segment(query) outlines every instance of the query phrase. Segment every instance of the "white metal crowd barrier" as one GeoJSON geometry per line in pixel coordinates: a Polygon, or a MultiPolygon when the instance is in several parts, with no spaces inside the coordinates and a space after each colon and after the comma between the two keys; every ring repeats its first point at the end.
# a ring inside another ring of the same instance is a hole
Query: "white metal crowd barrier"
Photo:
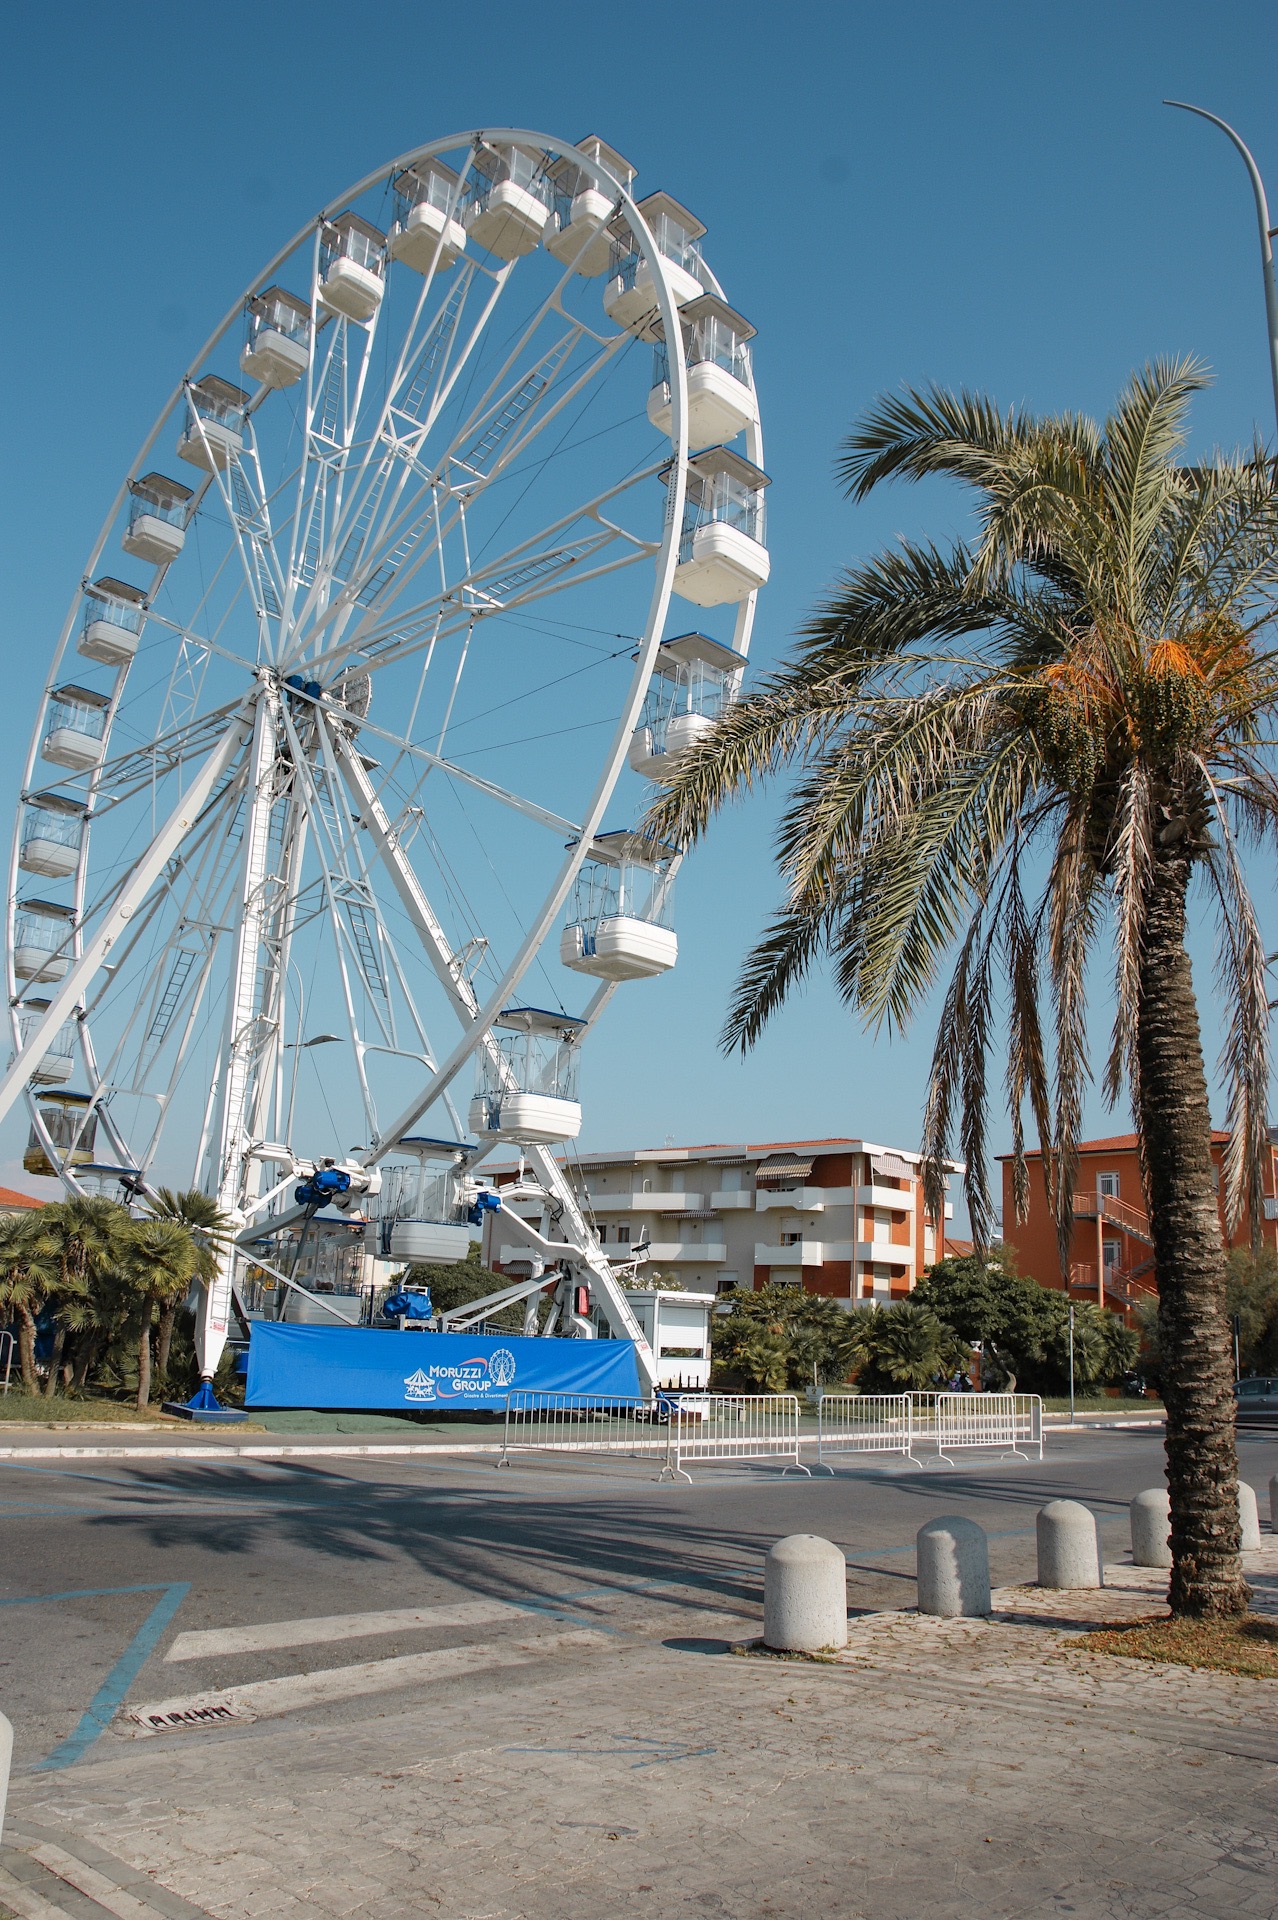
{"type": "Polygon", "coordinates": [[[795,1394],[704,1394],[681,1395],[671,1406],[666,1461],[662,1476],[689,1478],[684,1461],[727,1459],[747,1460],[769,1458],[786,1460],[784,1471],[811,1472],[800,1460],[799,1401],[795,1394]]]}
{"type": "MultiPolygon", "coordinates": [[[[685,1462],[772,1459],[785,1461],[784,1471],[810,1472],[799,1453],[814,1437],[800,1432],[800,1404],[797,1394],[718,1394],[698,1392],[643,1398],[517,1390],[508,1397],[500,1466],[509,1465],[513,1455],[529,1452],[590,1453],[660,1459],[662,1477],[690,1479],[685,1462]]],[[[1043,1456],[1042,1401],[1035,1395],[942,1393],[883,1395],[823,1393],[819,1403],[816,1439],[818,1470],[833,1471],[828,1461],[834,1456],[898,1454],[915,1465],[926,1465],[925,1449],[949,1465],[959,1449],[1000,1448],[1017,1457],[1043,1456]]]]}
{"type": "Polygon", "coordinates": [[[498,1466],[509,1466],[511,1453],[533,1451],[612,1453],[636,1456],[666,1454],[669,1408],[662,1400],[646,1401],[638,1397],[619,1397],[516,1389],[507,1399],[503,1444],[498,1466]]]}
{"type": "Polygon", "coordinates": [[[937,1394],[913,1396],[916,1431],[933,1439],[940,1459],[947,1459],[950,1452],[968,1448],[1003,1447],[1019,1458],[1029,1458],[1028,1449],[1036,1450],[1038,1460],[1043,1458],[1042,1400],[1039,1396],[1010,1393],[937,1394]]]}
{"type": "Polygon", "coordinates": [[[826,1457],[830,1454],[899,1453],[921,1466],[913,1451],[913,1421],[910,1395],[864,1395],[845,1393],[822,1393],[818,1413],[818,1466],[832,1473],[826,1457]]]}
{"type": "Polygon", "coordinates": [[[651,1403],[638,1398],[517,1390],[508,1397],[502,1453],[497,1465],[509,1465],[512,1455],[528,1452],[573,1452],[661,1458],[661,1477],[690,1479],[685,1461],[784,1459],[786,1471],[810,1472],[800,1459],[799,1400],[795,1394],[724,1395],[695,1392],[677,1396],[659,1395],[651,1403]]]}
{"type": "Polygon", "coordinates": [[[821,1397],[818,1416],[818,1465],[830,1470],[827,1455],[897,1453],[921,1466],[921,1449],[931,1444],[938,1459],[952,1465],[951,1453],[962,1448],[1002,1447],[1016,1457],[1029,1458],[1028,1448],[1043,1457],[1042,1402],[1040,1396],[1005,1393],[966,1394],[948,1393],[865,1395],[824,1393],[821,1397]]]}

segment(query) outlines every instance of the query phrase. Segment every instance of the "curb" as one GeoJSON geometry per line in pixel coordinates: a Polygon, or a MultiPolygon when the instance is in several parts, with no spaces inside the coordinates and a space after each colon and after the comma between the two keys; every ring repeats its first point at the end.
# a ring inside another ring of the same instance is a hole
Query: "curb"
{"type": "Polygon", "coordinates": [[[127,1459],[232,1461],[239,1458],[256,1459],[386,1456],[457,1455],[473,1453],[501,1453],[501,1442],[468,1443],[411,1443],[307,1445],[241,1445],[213,1444],[178,1446],[114,1446],[84,1447],[62,1446],[0,1447],[0,1459],[127,1459]]]}
{"type": "Polygon", "coordinates": [[[0,1899],[24,1920],[89,1920],[93,1915],[116,1920],[211,1920],[205,1909],[199,1908],[145,1874],[130,1867],[90,1841],[20,1821],[11,1823],[11,1837],[0,1851],[0,1899]]]}

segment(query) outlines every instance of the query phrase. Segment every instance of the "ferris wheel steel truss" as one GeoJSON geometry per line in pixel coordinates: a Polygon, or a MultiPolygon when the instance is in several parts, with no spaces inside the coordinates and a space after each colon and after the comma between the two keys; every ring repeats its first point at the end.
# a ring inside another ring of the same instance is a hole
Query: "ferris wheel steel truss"
{"type": "MultiPolygon", "coordinates": [[[[92,1094],[88,1108],[120,1165],[144,1191],[200,1036],[217,1013],[216,967],[230,945],[217,1063],[200,1121],[196,1171],[246,1242],[299,1216],[282,1202],[296,1175],[291,1136],[303,992],[293,947],[305,927],[326,921],[364,1113],[363,1167],[376,1167],[438,1101],[462,1133],[452,1089],[472,1058],[509,1073],[492,1031],[555,928],[623,771],[666,625],[683,518],[689,447],[685,355],[669,351],[670,435],[649,464],[538,524],[492,557],[471,536],[486,498],[607,373],[634,337],[568,309],[576,262],[568,262],[489,365],[479,365],[495,315],[521,260],[461,256],[442,301],[432,260],[371,410],[383,302],[362,325],[319,303],[327,212],[282,247],[197,353],[128,471],[140,476],[166,430],[182,420],[203,441],[188,525],[207,507],[225,518],[226,549],[181,620],[156,599],[171,563],[156,565],[145,622],[172,641],[172,661],[151,735],[111,748],[135,668],[120,668],[105,713],[102,760],[87,776],[65,975],[38,989],[47,1006],[34,1020],[14,964],[22,804],[14,827],[7,943],[15,1059],[0,1080],[0,1120],[25,1095],[35,1135],[72,1190],[80,1184],[74,1154],[52,1138],[33,1078],[69,1021],[92,1094]],[[653,583],[626,693],[578,818],[464,765],[445,746],[474,635],[488,617],[533,609],[639,563],[651,566],[653,583]],[[569,842],[521,939],[482,996],[465,948],[450,934],[406,846],[430,811],[395,799],[358,746],[365,734],[423,779],[434,773],[569,842]],[[277,391],[261,385],[243,407],[244,444],[224,460],[189,396],[259,290],[310,240],[310,320],[295,469],[267,480],[254,419],[277,391]],[[417,661],[419,703],[430,667],[453,642],[459,658],[434,743],[415,738],[416,703],[400,730],[371,715],[363,692],[386,668],[417,661]],[[386,886],[457,1022],[456,1040],[436,1048],[379,901],[386,886]],[[151,799],[148,842],[90,897],[93,839],[151,799]],[[419,1087],[388,1123],[379,1122],[367,1061],[380,1052],[417,1064],[419,1087]],[[94,1012],[130,962],[146,970],[146,985],[97,1056],[94,1012]],[[669,473],[660,533],[633,532],[618,509],[625,495],[669,473]],[[123,1088],[154,1111],[150,1134],[125,1133],[109,1097],[123,1088]],[[246,673],[240,693],[201,707],[211,671],[246,673]],[[252,651],[233,645],[234,620],[251,629],[252,651]],[[297,1040],[286,1040],[291,990],[297,998],[297,1040]],[[180,789],[161,818],[156,803],[166,785],[180,789]],[[545,322],[558,332],[530,357],[545,322]]],[[[661,256],[630,187],[579,147],[532,131],[462,132],[414,149],[368,175],[332,204],[346,207],[406,169],[464,150],[459,195],[479,154],[526,148],[569,163],[611,202],[649,261],[661,256]]],[[[592,1225],[548,1145],[527,1152],[554,1207],[565,1258],[587,1275],[613,1331],[635,1341],[644,1378],[655,1381],[655,1360],[592,1225]]],[[[43,716],[75,638],[76,621],[126,500],[127,478],[112,504],[61,633],[25,768],[23,803],[38,795],[43,716]]],[[[227,1338],[239,1249],[206,1290],[196,1332],[202,1374],[210,1379],[227,1338]]],[[[654,300],[666,342],[682,340],[678,308],[665,272],[654,273],[654,300]]],[[[601,980],[585,1006],[583,1032],[595,1026],[618,982],[601,980]]],[[[754,592],[737,606],[732,647],[748,652],[754,592]]],[[[762,465],[758,419],[746,429],[749,460],[762,465]]],[[[468,1170],[492,1150],[483,1140],[466,1155],[468,1170]]]]}

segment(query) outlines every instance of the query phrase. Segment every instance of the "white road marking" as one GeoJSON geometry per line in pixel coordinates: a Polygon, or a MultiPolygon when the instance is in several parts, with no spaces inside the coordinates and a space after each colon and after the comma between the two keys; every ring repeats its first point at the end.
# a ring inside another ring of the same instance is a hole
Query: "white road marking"
{"type": "Polygon", "coordinates": [[[245,1722],[353,1697],[421,1684],[487,1668],[516,1666],[562,1649],[592,1649],[608,1644],[608,1636],[586,1628],[496,1644],[467,1645],[273,1679],[130,1707],[126,1716],[136,1734],[147,1735],[179,1730],[183,1726],[245,1722]]]}
{"type": "Polygon", "coordinates": [[[507,1602],[483,1599],[461,1603],[263,1622],[239,1627],[189,1631],[178,1635],[164,1657],[168,1663],[332,1642],[392,1632],[487,1624],[518,1615],[527,1616],[527,1610],[507,1602]]]}

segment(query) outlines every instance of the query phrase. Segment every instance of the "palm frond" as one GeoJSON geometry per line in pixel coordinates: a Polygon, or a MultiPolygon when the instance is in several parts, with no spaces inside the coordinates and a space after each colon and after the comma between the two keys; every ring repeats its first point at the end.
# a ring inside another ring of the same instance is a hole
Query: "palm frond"
{"type": "Polygon", "coordinates": [[[1209,370],[1191,357],[1171,361],[1157,360],[1132,376],[1104,430],[1106,494],[1120,546],[1125,617],[1132,626],[1143,624],[1148,610],[1148,586],[1160,548],[1159,529],[1174,503],[1183,498],[1187,484],[1176,461],[1186,436],[1189,404],[1193,394],[1209,384],[1209,370]]]}
{"type": "Polygon", "coordinates": [[[997,475],[999,463],[1017,445],[1024,426],[1014,411],[1004,415],[988,400],[961,390],[957,395],[933,385],[925,390],[906,389],[905,394],[882,397],[846,439],[836,465],[836,475],[850,497],[860,500],[877,485],[893,477],[917,479],[942,472],[980,486],[997,475]]]}
{"type": "Polygon", "coordinates": [[[1269,1032],[1268,989],[1265,947],[1225,806],[1205,766],[1200,769],[1212,796],[1217,844],[1210,850],[1204,864],[1218,901],[1217,979],[1228,1016],[1218,1069],[1226,1085],[1229,1140],[1224,1155],[1226,1222],[1232,1232],[1246,1212],[1254,1245],[1258,1250],[1263,1213],[1262,1170],[1268,1140],[1269,1032]]]}

